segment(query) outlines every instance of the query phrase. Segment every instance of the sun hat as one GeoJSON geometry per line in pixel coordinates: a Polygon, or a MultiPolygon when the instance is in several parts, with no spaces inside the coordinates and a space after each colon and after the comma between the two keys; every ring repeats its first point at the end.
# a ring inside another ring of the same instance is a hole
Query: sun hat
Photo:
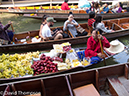
{"type": "Polygon", "coordinates": [[[114,40],[110,42],[110,47],[105,49],[107,50],[107,51],[111,53],[118,53],[123,51],[125,47],[124,44],[123,44],[118,40],[114,40]]]}
{"type": "Polygon", "coordinates": [[[47,20],[47,22],[56,22],[56,19],[55,21],[53,17],[48,17],[47,20]]]}

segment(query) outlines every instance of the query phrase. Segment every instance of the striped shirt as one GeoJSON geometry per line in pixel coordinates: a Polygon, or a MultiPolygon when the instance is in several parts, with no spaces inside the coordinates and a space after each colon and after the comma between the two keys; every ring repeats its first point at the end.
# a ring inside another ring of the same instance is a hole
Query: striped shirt
{"type": "Polygon", "coordinates": [[[88,24],[91,28],[92,26],[92,25],[95,21],[95,19],[91,18],[92,19],[88,19],[88,24]]]}

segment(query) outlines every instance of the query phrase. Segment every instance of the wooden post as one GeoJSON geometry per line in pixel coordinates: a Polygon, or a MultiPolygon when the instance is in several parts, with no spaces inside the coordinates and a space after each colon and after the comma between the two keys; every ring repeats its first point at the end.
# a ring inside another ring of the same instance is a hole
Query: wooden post
{"type": "Polygon", "coordinates": [[[13,5],[15,8],[15,5],[14,0],[12,0],[13,5]]]}
{"type": "Polygon", "coordinates": [[[125,78],[128,79],[128,72],[129,68],[128,70],[128,66],[129,65],[125,64],[125,78]]]}
{"type": "Polygon", "coordinates": [[[67,74],[65,77],[67,84],[70,94],[70,96],[74,96],[72,88],[68,79],[67,74]]]}
{"type": "Polygon", "coordinates": [[[50,0],[50,9],[52,9],[52,0],[50,0]]]}
{"type": "Polygon", "coordinates": [[[46,96],[45,85],[44,86],[44,82],[41,78],[41,82],[42,92],[41,94],[44,96],[46,96]]]}
{"type": "Polygon", "coordinates": [[[97,69],[96,71],[96,87],[99,92],[99,73],[97,69]]]}

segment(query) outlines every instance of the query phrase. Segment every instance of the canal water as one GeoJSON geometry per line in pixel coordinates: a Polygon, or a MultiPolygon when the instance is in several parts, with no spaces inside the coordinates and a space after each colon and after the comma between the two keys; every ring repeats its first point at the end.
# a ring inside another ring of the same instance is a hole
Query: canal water
{"type": "MultiPolygon", "coordinates": [[[[22,32],[35,30],[39,29],[41,24],[41,20],[37,19],[30,18],[24,17],[21,15],[20,16],[15,14],[14,14],[2,13],[4,14],[0,14],[1,21],[3,25],[5,25],[9,22],[7,21],[12,21],[15,32],[16,33],[22,32]]],[[[65,22],[65,20],[63,21],[59,21],[53,24],[55,25],[53,27],[59,26],[63,26],[64,22],[65,22]]],[[[88,21],[81,20],[83,21],[76,21],[79,23],[83,23],[88,21]]],[[[11,30],[11,26],[9,29],[11,30]]]]}
{"type": "MultiPolygon", "coordinates": [[[[34,19],[30,18],[25,18],[25,17],[13,14],[12,14],[2,13],[4,14],[0,14],[0,18],[3,25],[5,25],[9,22],[7,21],[11,21],[13,22],[13,26],[16,34],[17,33],[27,31],[36,30],[40,28],[41,20],[34,19]]],[[[129,49],[126,50],[106,60],[106,65],[109,65],[116,64],[129,62],[129,49]]],[[[126,37],[114,38],[117,39],[127,46],[128,48],[129,44],[129,40],[128,36],[124,36],[126,37]]],[[[57,26],[63,26],[64,21],[59,21],[55,23],[54,26],[54,27],[57,26]]],[[[93,67],[97,67],[104,66],[104,63],[102,62],[99,64],[97,64],[93,67]]],[[[86,44],[80,44],[82,45],[71,46],[74,47],[86,47],[86,44]]],[[[82,21],[76,21],[79,23],[84,23],[88,21],[84,20],[82,21]]],[[[10,30],[12,29],[10,28],[9,28],[10,30]]],[[[113,40],[108,40],[111,41],[113,40]]]]}

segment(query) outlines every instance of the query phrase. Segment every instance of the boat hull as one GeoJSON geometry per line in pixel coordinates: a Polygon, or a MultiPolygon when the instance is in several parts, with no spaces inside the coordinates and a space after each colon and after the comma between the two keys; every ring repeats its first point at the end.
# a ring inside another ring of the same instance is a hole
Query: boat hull
{"type": "MultiPolygon", "coordinates": [[[[28,10],[14,9],[7,9],[9,10],[5,9],[0,9],[0,12],[10,13],[17,14],[21,14],[26,17],[34,18],[38,19],[42,19],[42,17],[44,14],[47,15],[54,17],[56,20],[64,20],[68,18],[68,15],[70,11],[73,12],[74,16],[75,19],[78,20],[85,20],[89,18],[89,14],[85,13],[87,12],[83,10],[50,10],[52,9],[46,10],[42,10],[44,9],[40,10],[40,9],[38,10],[34,9],[36,10],[28,10]]],[[[103,19],[107,19],[118,18],[128,17],[129,15],[129,13],[127,12],[123,13],[113,13],[101,14],[103,17],[103,19]]]]}
{"type": "MultiPolygon", "coordinates": [[[[57,20],[66,20],[68,17],[68,13],[64,14],[66,13],[35,13],[32,17],[31,14],[25,14],[22,16],[26,17],[38,19],[42,19],[42,16],[45,15],[45,14],[55,18],[57,20]]],[[[129,15],[129,13],[119,13],[111,14],[113,13],[110,13],[106,14],[101,14],[103,18],[104,19],[108,19],[119,18],[128,17],[129,15]]],[[[77,20],[85,20],[89,19],[89,14],[84,13],[86,14],[80,14],[82,13],[78,14],[74,13],[74,19],[77,20]]]]}
{"type": "MultiPolygon", "coordinates": [[[[105,95],[109,94],[109,95],[122,96],[127,96],[129,95],[128,90],[129,90],[128,83],[128,76],[129,64],[127,63],[128,64],[124,63],[126,64],[122,64],[107,66],[98,68],[76,72],[66,74],[51,76],[38,78],[34,79],[26,80],[21,81],[2,84],[0,86],[1,91],[5,91],[7,92],[7,88],[9,87],[10,91],[9,89],[8,92],[12,91],[15,92],[21,91],[24,92],[29,92],[30,90],[33,92],[41,92],[39,93],[43,96],[68,96],[66,95],[74,96],[76,87],[77,88],[81,88],[83,86],[90,85],[88,84],[93,84],[99,93],[100,94],[101,94],[101,92],[105,95]],[[107,91],[108,89],[108,93],[104,92],[105,90],[107,91]],[[122,92],[124,92],[124,95],[121,95],[122,92]],[[117,91],[118,88],[121,91],[117,91]],[[127,82],[122,82],[125,81],[127,82]],[[121,86],[123,87],[120,87],[121,86]],[[122,90],[123,89],[125,90],[122,90]],[[107,94],[104,94],[105,93],[107,94]]],[[[85,93],[85,95],[89,95],[87,92],[87,90],[81,92],[85,93]]],[[[90,91],[91,91],[94,93],[91,89],[90,91]]],[[[100,95],[96,95],[99,96],[101,96],[100,95]]],[[[96,96],[95,94],[94,96],[96,96]]]]}
{"type": "MultiPolygon", "coordinates": [[[[29,51],[44,50],[51,49],[53,48],[53,44],[60,44],[65,42],[69,42],[73,45],[84,44],[86,44],[87,41],[90,36],[79,36],[81,37],[69,38],[68,38],[60,40],[54,40],[43,42],[36,43],[24,44],[17,44],[11,45],[13,44],[5,45],[0,46],[0,52],[24,52],[29,51]]],[[[129,29],[125,29],[125,30],[116,31],[111,33],[103,34],[103,36],[104,36],[108,39],[116,38],[124,36],[129,35],[129,29]]]]}

